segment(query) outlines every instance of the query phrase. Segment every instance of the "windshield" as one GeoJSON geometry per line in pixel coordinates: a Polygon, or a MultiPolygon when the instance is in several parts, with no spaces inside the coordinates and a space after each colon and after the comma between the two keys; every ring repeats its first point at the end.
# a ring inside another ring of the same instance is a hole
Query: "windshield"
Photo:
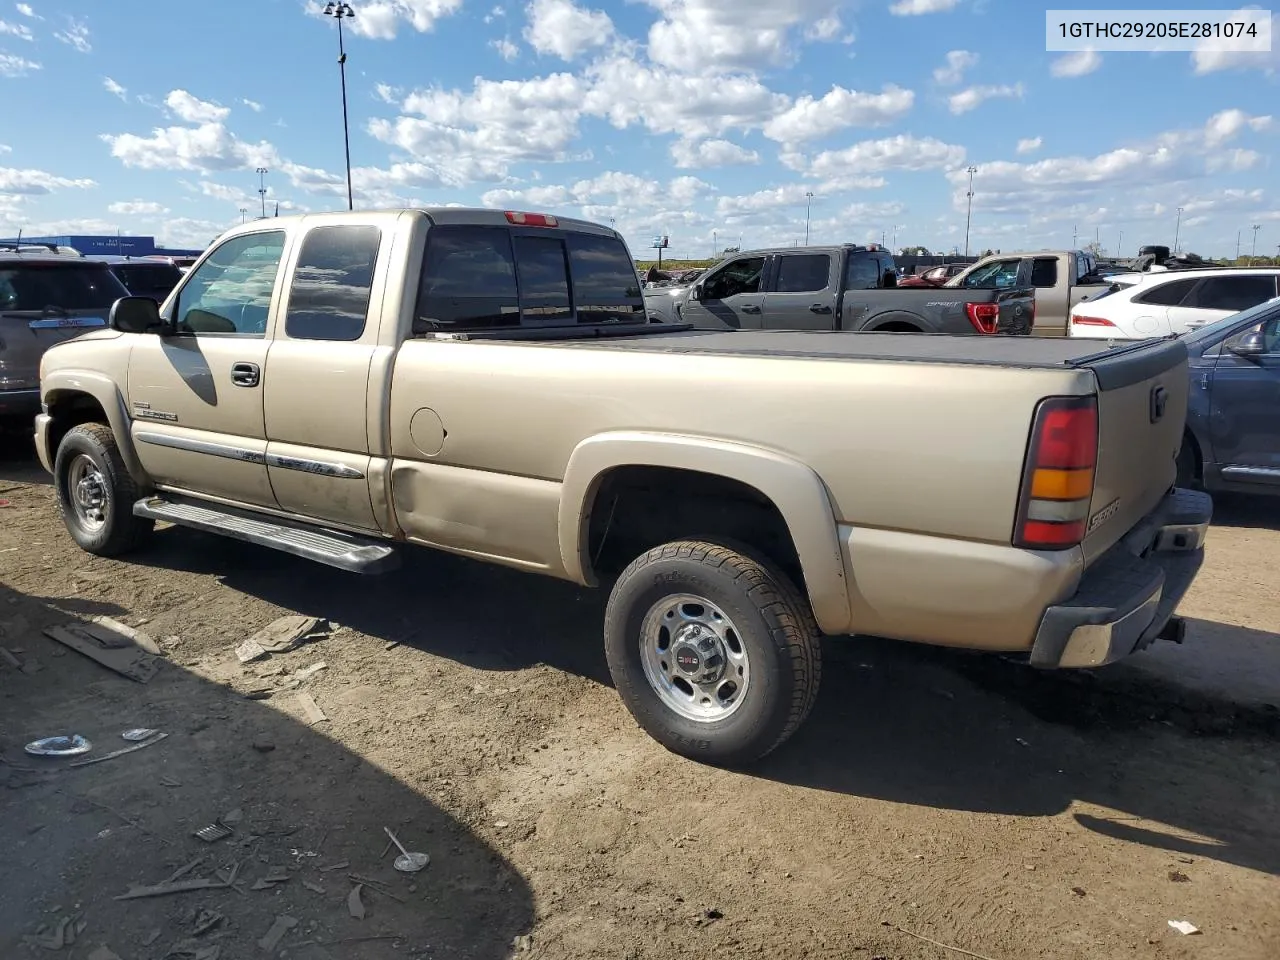
{"type": "Polygon", "coordinates": [[[92,265],[84,263],[11,262],[0,264],[0,310],[41,312],[50,307],[66,310],[108,310],[118,298],[130,295],[128,291],[105,265],[92,265]]]}
{"type": "Polygon", "coordinates": [[[1181,339],[1189,344],[1194,345],[1212,341],[1234,326],[1250,321],[1260,323],[1270,318],[1272,314],[1280,309],[1280,296],[1242,311],[1227,316],[1181,335],[1181,339]]]}

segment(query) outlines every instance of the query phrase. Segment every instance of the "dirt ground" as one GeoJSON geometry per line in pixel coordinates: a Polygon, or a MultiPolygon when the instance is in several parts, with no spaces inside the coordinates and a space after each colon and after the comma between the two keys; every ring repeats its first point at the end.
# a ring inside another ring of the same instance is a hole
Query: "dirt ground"
{"type": "Polygon", "coordinates": [[[609,686],[598,634],[604,595],[424,551],[397,574],[365,580],[266,550],[170,527],[125,563],[79,553],[61,527],[48,482],[21,441],[0,451],[0,642],[27,671],[0,662],[0,957],[236,960],[269,955],[258,943],[281,915],[295,920],[273,955],[298,958],[700,957],[958,958],[932,940],[993,960],[1045,958],[1273,958],[1280,954],[1280,610],[1280,504],[1221,503],[1204,572],[1182,610],[1193,619],[1187,642],[1096,673],[1044,674],[1004,661],[858,638],[829,641],[820,702],[800,734],[748,775],[705,768],[667,753],[638,731],[609,686]],[[166,656],[146,686],[121,677],[42,635],[44,627],[104,613],[158,638],[166,656]],[[289,612],[328,618],[340,631],[288,653],[242,667],[232,649],[261,626],[289,612]],[[35,737],[76,732],[94,741],[93,758],[127,745],[119,733],[143,725],[169,734],[161,743],[79,769],[22,753],[35,737]],[[184,879],[213,879],[238,864],[235,885],[118,901],[133,884],[156,884],[201,857],[184,879]],[[414,876],[394,871],[384,826],[432,861],[414,876]],[[308,724],[288,676],[320,661],[328,666],[302,683],[328,719],[308,724]],[[192,832],[235,810],[230,837],[207,844],[192,832]],[[362,920],[350,914],[351,874],[365,878],[362,920]],[[80,932],[59,951],[34,944],[62,929],[80,932]],[[1184,937],[1167,921],[1190,920],[1203,933],[1184,937]],[[270,699],[246,699],[247,690],[276,688],[270,699]]]}

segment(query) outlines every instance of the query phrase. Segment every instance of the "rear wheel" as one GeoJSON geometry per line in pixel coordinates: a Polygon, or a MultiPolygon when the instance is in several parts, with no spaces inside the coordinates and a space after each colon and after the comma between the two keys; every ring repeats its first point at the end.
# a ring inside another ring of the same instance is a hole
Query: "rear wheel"
{"type": "Polygon", "coordinates": [[[154,527],[155,522],[134,516],[132,509],[139,496],[138,490],[123,461],[111,429],[105,424],[85,423],[70,430],[59,444],[54,465],[55,486],[62,519],[73,540],[87,552],[104,556],[118,555],[138,546],[154,527]]]}
{"type": "Polygon", "coordinates": [[[695,760],[729,766],[751,763],[778,747],[800,726],[812,707],[820,680],[820,634],[806,601],[786,576],[763,560],[721,545],[702,541],[677,541],[657,547],[635,560],[622,574],[611,593],[605,620],[605,645],[610,671],[621,698],[640,726],[667,749],[695,760]]]}

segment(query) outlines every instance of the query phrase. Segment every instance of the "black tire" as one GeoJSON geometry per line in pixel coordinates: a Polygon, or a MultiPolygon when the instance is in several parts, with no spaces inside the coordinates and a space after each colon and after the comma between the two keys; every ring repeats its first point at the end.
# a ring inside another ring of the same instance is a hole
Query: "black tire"
{"type": "Polygon", "coordinates": [[[132,510],[141,493],[125,465],[111,428],[101,423],[86,423],[75,427],[64,436],[57,449],[54,466],[54,480],[59,508],[64,523],[73,540],[85,551],[99,556],[116,556],[137,548],[154,529],[154,521],[134,516],[132,510]],[[70,471],[81,457],[86,457],[96,466],[104,493],[101,512],[102,523],[95,525],[85,520],[75,505],[70,471]]]}
{"type": "Polygon", "coordinates": [[[691,759],[720,766],[741,766],[760,759],[786,741],[809,715],[818,691],[821,669],[820,634],[808,603],[785,575],[766,561],[724,545],[698,540],[671,542],[652,549],[632,562],[615,583],[605,613],[604,638],[608,665],[618,693],[640,726],[667,749],[691,759]],[[646,676],[641,653],[641,635],[646,614],[664,599],[684,594],[700,597],[719,608],[730,621],[750,664],[749,680],[736,709],[723,719],[690,719],[666,704],[646,676]]]}

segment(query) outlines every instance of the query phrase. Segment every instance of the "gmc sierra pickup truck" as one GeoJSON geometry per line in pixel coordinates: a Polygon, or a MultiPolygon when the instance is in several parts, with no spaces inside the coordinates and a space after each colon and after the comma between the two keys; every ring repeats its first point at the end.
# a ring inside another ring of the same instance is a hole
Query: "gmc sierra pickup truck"
{"type": "Polygon", "coordinates": [[[970,291],[1033,288],[1035,299],[1035,321],[1033,333],[1038,336],[1067,336],[1069,311],[1077,304],[1105,293],[1110,289],[1111,279],[1099,275],[1096,257],[1084,251],[1042,251],[1033,253],[1015,253],[984,258],[945,283],[944,287],[970,291]]]}
{"type": "Polygon", "coordinates": [[[678,292],[657,288],[645,301],[651,317],[664,321],[689,323],[700,329],[769,329],[920,332],[964,334],[1029,334],[1035,318],[1034,292],[1029,285],[957,291],[941,288],[897,287],[897,268],[890,252],[877,246],[844,245],[828,247],[792,247],[739,253],[719,264],[688,288],[678,292]]]}
{"type": "Polygon", "coordinates": [[[1017,652],[1041,668],[1105,665],[1184,629],[1174,610],[1201,564],[1211,498],[1173,485],[1188,396],[1187,349],[1174,339],[1100,350],[1092,341],[880,333],[695,330],[648,322],[633,261],[617,232],[588,222],[514,211],[432,208],[283,217],[240,225],[218,238],[163,303],[131,296],[114,303],[109,325],[45,352],[35,439],[71,538],[91,554],[120,555],[143,545],[158,520],[245,540],[361,574],[388,570],[411,544],[431,547],[585,585],[609,585],[603,640],[618,693],[640,725],[669,749],[710,763],[746,764],[780,745],[807,716],[819,687],[821,636],[862,633],[979,650],[1017,652]]]}

